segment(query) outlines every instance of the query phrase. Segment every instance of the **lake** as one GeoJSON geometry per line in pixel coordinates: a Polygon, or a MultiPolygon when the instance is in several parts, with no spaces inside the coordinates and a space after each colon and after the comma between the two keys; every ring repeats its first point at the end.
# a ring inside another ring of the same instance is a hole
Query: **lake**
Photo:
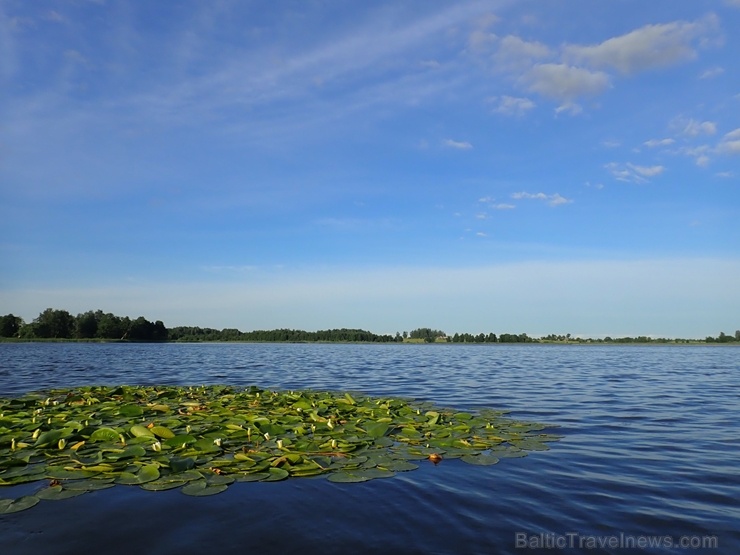
{"type": "MultiPolygon", "coordinates": [[[[560,426],[546,430],[565,436],[549,450],[480,467],[449,459],[386,479],[354,484],[332,483],[321,477],[266,483],[236,483],[222,494],[205,498],[191,498],[177,491],[148,492],[132,486],[120,486],[62,501],[44,501],[28,511],[0,516],[0,554],[122,553],[199,554],[381,553],[438,554],[554,553],[740,553],[740,348],[707,346],[448,345],[346,344],[134,344],[0,343],[0,396],[10,397],[33,391],[87,384],[210,384],[255,385],[271,389],[355,390],[369,395],[411,397],[462,410],[490,408],[510,410],[512,417],[560,426]]],[[[0,497],[19,497],[40,488],[38,483],[0,489],[0,497]]]]}

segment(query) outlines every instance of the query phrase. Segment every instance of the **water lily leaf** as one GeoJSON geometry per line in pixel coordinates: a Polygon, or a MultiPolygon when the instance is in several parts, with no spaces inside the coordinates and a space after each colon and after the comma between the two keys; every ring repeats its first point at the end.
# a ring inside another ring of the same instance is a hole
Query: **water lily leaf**
{"type": "Polygon", "coordinates": [[[368,481],[373,478],[365,476],[361,473],[357,472],[345,471],[340,471],[329,474],[327,479],[332,482],[339,483],[352,483],[368,481]]]}
{"type": "Polygon", "coordinates": [[[268,476],[261,481],[267,482],[276,481],[280,481],[285,479],[289,477],[289,472],[283,468],[275,467],[270,467],[268,470],[268,476]]]}
{"type": "Polygon", "coordinates": [[[127,472],[121,472],[115,481],[119,484],[134,485],[138,485],[156,480],[160,477],[160,473],[157,464],[149,464],[141,467],[137,473],[127,472]]]}
{"type": "Polygon", "coordinates": [[[119,442],[119,432],[111,428],[107,427],[102,427],[95,430],[91,435],[89,439],[92,441],[98,441],[119,442]]]}
{"type": "Polygon", "coordinates": [[[18,512],[29,509],[39,503],[40,499],[35,496],[24,496],[17,499],[0,499],[0,514],[8,514],[18,512]]]}
{"type": "Polygon", "coordinates": [[[163,439],[169,439],[175,437],[175,433],[170,429],[163,426],[153,426],[150,430],[154,435],[163,439]]]}
{"type": "Polygon", "coordinates": [[[41,433],[38,437],[33,447],[43,447],[49,445],[55,445],[62,436],[62,431],[57,429],[41,433]]]}
{"type": "Polygon", "coordinates": [[[164,491],[178,488],[182,487],[189,482],[183,481],[170,481],[158,479],[154,481],[148,482],[140,485],[141,489],[149,491],[164,491]]]}
{"type": "Polygon", "coordinates": [[[181,458],[175,457],[169,458],[169,465],[173,473],[179,473],[195,468],[195,459],[191,457],[181,458]]]}
{"type": "Polygon", "coordinates": [[[373,438],[379,438],[385,435],[388,431],[390,427],[390,424],[386,422],[373,422],[371,421],[366,424],[364,428],[368,435],[373,438]]]}
{"type": "Polygon", "coordinates": [[[407,471],[418,469],[419,465],[403,460],[394,460],[389,463],[385,463],[380,466],[384,469],[394,472],[407,471]]]}
{"type": "Polygon", "coordinates": [[[476,465],[491,465],[495,464],[499,462],[498,458],[491,455],[480,454],[478,455],[465,455],[459,458],[463,461],[469,464],[476,465]]]}
{"type": "Polygon", "coordinates": [[[65,489],[60,485],[48,487],[39,491],[35,494],[39,499],[48,500],[60,500],[75,497],[86,493],[86,490],[77,490],[65,489]]]}
{"type": "Polygon", "coordinates": [[[227,490],[228,486],[226,485],[218,485],[208,486],[206,480],[197,481],[191,482],[184,486],[181,490],[182,493],[191,496],[196,496],[200,497],[213,495],[221,493],[227,490]]]}
{"type": "Polygon", "coordinates": [[[239,474],[235,476],[236,482],[253,482],[260,481],[264,480],[271,475],[267,472],[256,472],[258,473],[243,474],[239,474]]]}
{"type": "Polygon", "coordinates": [[[110,481],[99,479],[89,479],[91,480],[70,481],[64,483],[64,489],[67,490],[94,491],[112,488],[115,484],[110,481]]]}
{"type": "Polygon", "coordinates": [[[137,405],[130,404],[121,406],[119,410],[119,415],[127,417],[132,417],[141,416],[144,412],[141,406],[137,405]]]}
{"type": "Polygon", "coordinates": [[[129,429],[131,434],[136,437],[155,437],[151,430],[142,425],[138,424],[133,426],[129,429]]]}
{"type": "Polygon", "coordinates": [[[440,418],[440,414],[438,412],[434,411],[427,411],[424,415],[428,418],[427,423],[429,426],[433,426],[437,424],[440,418]]]}
{"type": "Polygon", "coordinates": [[[196,442],[197,438],[193,436],[188,434],[182,435],[175,435],[175,436],[165,440],[164,444],[171,447],[176,448],[189,445],[196,442]]]}
{"type": "Polygon", "coordinates": [[[216,474],[207,478],[207,483],[209,486],[222,485],[229,485],[235,482],[235,477],[231,475],[222,475],[216,474]]]}
{"type": "Polygon", "coordinates": [[[519,448],[524,450],[531,451],[542,451],[549,450],[549,446],[545,444],[538,441],[526,439],[520,440],[510,440],[510,443],[519,448]]]}

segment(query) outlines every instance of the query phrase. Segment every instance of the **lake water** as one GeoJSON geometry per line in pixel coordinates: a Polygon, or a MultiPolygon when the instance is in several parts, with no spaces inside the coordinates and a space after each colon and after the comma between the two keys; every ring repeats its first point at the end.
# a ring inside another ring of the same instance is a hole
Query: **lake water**
{"type": "MultiPolygon", "coordinates": [[[[419,553],[428,554],[566,553],[740,553],[740,348],[701,346],[419,345],[264,344],[0,344],[0,396],[14,396],[30,391],[86,384],[211,384],[254,385],[274,389],[322,389],[359,391],[371,395],[412,397],[467,411],[487,407],[510,410],[513,417],[556,425],[563,438],[548,450],[483,468],[450,459],[387,479],[355,484],[335,484],[322,478],[235,484],[222,494],[206,498],[187,497],[178,491],[150,492],[126,485],[62,501],[43,501],[31,510],[0,517],[0,552],[7,555],[80,553],[245,554],[419,553]]],[[[39,488],[36,484],[0,489],[0,497],[16,497],[39,488]]]]}

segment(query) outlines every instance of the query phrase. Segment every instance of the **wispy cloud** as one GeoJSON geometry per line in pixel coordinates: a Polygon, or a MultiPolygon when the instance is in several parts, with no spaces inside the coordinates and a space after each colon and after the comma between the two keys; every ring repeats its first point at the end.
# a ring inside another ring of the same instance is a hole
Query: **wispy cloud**
{"type": "Polygon", "coordinates": [[[644,145],[650,148],[669,146],[675,143],[675,139],[669,138],[665,138],[663,139],[653,139],[643,142],[644,145]]]}
{"type": "Polygon", "coordinates": [[[673,119],[670,124],[670,127],[680,134],[690,137],[696,137],[702,135],[713,135],[716,133],[717,129],[716,123],[711,121],[700,121],[693,118],[687,118],[683,116],[680,116],[673,119]]]}
{"type": "Polygon", "coordinates": [[[514,97],[505,95],[500,97],[494,97],[490,100],[497,104],[493,111],[497,113],[509,116],[523,116],[537,106],[530,98],[514,97]]]}
{"type": "Polygon", "coordinates": [[[610,79],[606,73],[586,69],[565,64],[548,63],[537,65],[524,75],[522,79],[526,84],[528,90],[539,93],[543,96],[559,100],[571,100],[583,96],[591,96],[600,94],[611,86],[610,79]]]}
{"type": "Polygon", "coordinates": [[[518,200],[526,199],[537,200],[545,202],[551,206],[558,206],[574,202],[572,199],[568,199],[556,193],[549,195],[541,192],[537,193],[522,192],[511,193],[511,198],[518,200]]]}
{"type": "Polygon", "coordinates": [[[649,182],[649,178],[657,176],[661,174],[665,171],[665,167],[660,165],[650,166],[642,166],[630,163],[622,164],[612,162],[605,165],[605,167],[616,179],[620,181],[636,183],[640,184],[649,182]]]}
{"type": "Polygon", "coordinates": [[[663,24],[647,25],[623,35],[611,38],[599,44],[586,46],[578,45],[567,45],[564,49],[564,58],[579,63],[583,63],[596,68],[612,68],[623,74],[631,74],[642,71],[670,66],[682,62],[693,60],[697,55],[697,43],[717,32],[719,24],[717,16],[710,15],[693,22],[679,21],[663,24]]]}
{"type": "Polygon", "coordinates": [[[727,154],[736,155],[740,154],[740,127],[724,135],[717,148],[717,151],[722,154],[727,154]]]}
{"type": "Polygon", "coordinates": [[[706,70],[699,74],[699,79],[711,79],[717,77],[725,72],[724,68],[716,66],[706,70]]]}
{"type": "Polygon", "coordinates": [[[465,141],[458,141],[451,139],[446,139],[443,144],[447,147],[455,149],[463,150],[472,149],[473,145],[469,142],[465,141]]]}

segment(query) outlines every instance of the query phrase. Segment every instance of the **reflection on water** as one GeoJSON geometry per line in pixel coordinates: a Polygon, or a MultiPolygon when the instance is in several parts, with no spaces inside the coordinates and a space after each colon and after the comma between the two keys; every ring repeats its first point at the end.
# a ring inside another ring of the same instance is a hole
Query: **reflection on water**
{"type": "MultiPolygon", "coordinates": [[[[516,534],[603,538],[623,536],[717,537],[719,549],[694,549],[692,553],[739,553],[740,441],[737,416],[740,405],[740,350],[716,347],[492,345],[116,344],[0,344],[0,395],[10,396],[33,390],[84,384],[253,384],[276,389],[346,389],[376,395],[412,397],[466,410],[487,407],[509,409],[514,417],[560,425],[563,440],[525,458],[503,460],[493,467],[472,467],[455,460],[363,484],[335,484],[322,479],[298,479],[277,483],[233,484],[226,493],[210,498],[190,498],[176,491],[152,493],[129,487],[118,487],[59,502],[46,501],[26,512],[0,517],[2,554],[91,552],[222,553],[513,553],[532,552],[516,547],[516,534]]],[[[626,553],[639,551],[608,547],[589,550],[594,553],[626,553]]],[[[27,485],[13,491],[31,491],[39,486],[27,485]]],[[[652,552],[687,552],[677,547],[652,552]]]]}

